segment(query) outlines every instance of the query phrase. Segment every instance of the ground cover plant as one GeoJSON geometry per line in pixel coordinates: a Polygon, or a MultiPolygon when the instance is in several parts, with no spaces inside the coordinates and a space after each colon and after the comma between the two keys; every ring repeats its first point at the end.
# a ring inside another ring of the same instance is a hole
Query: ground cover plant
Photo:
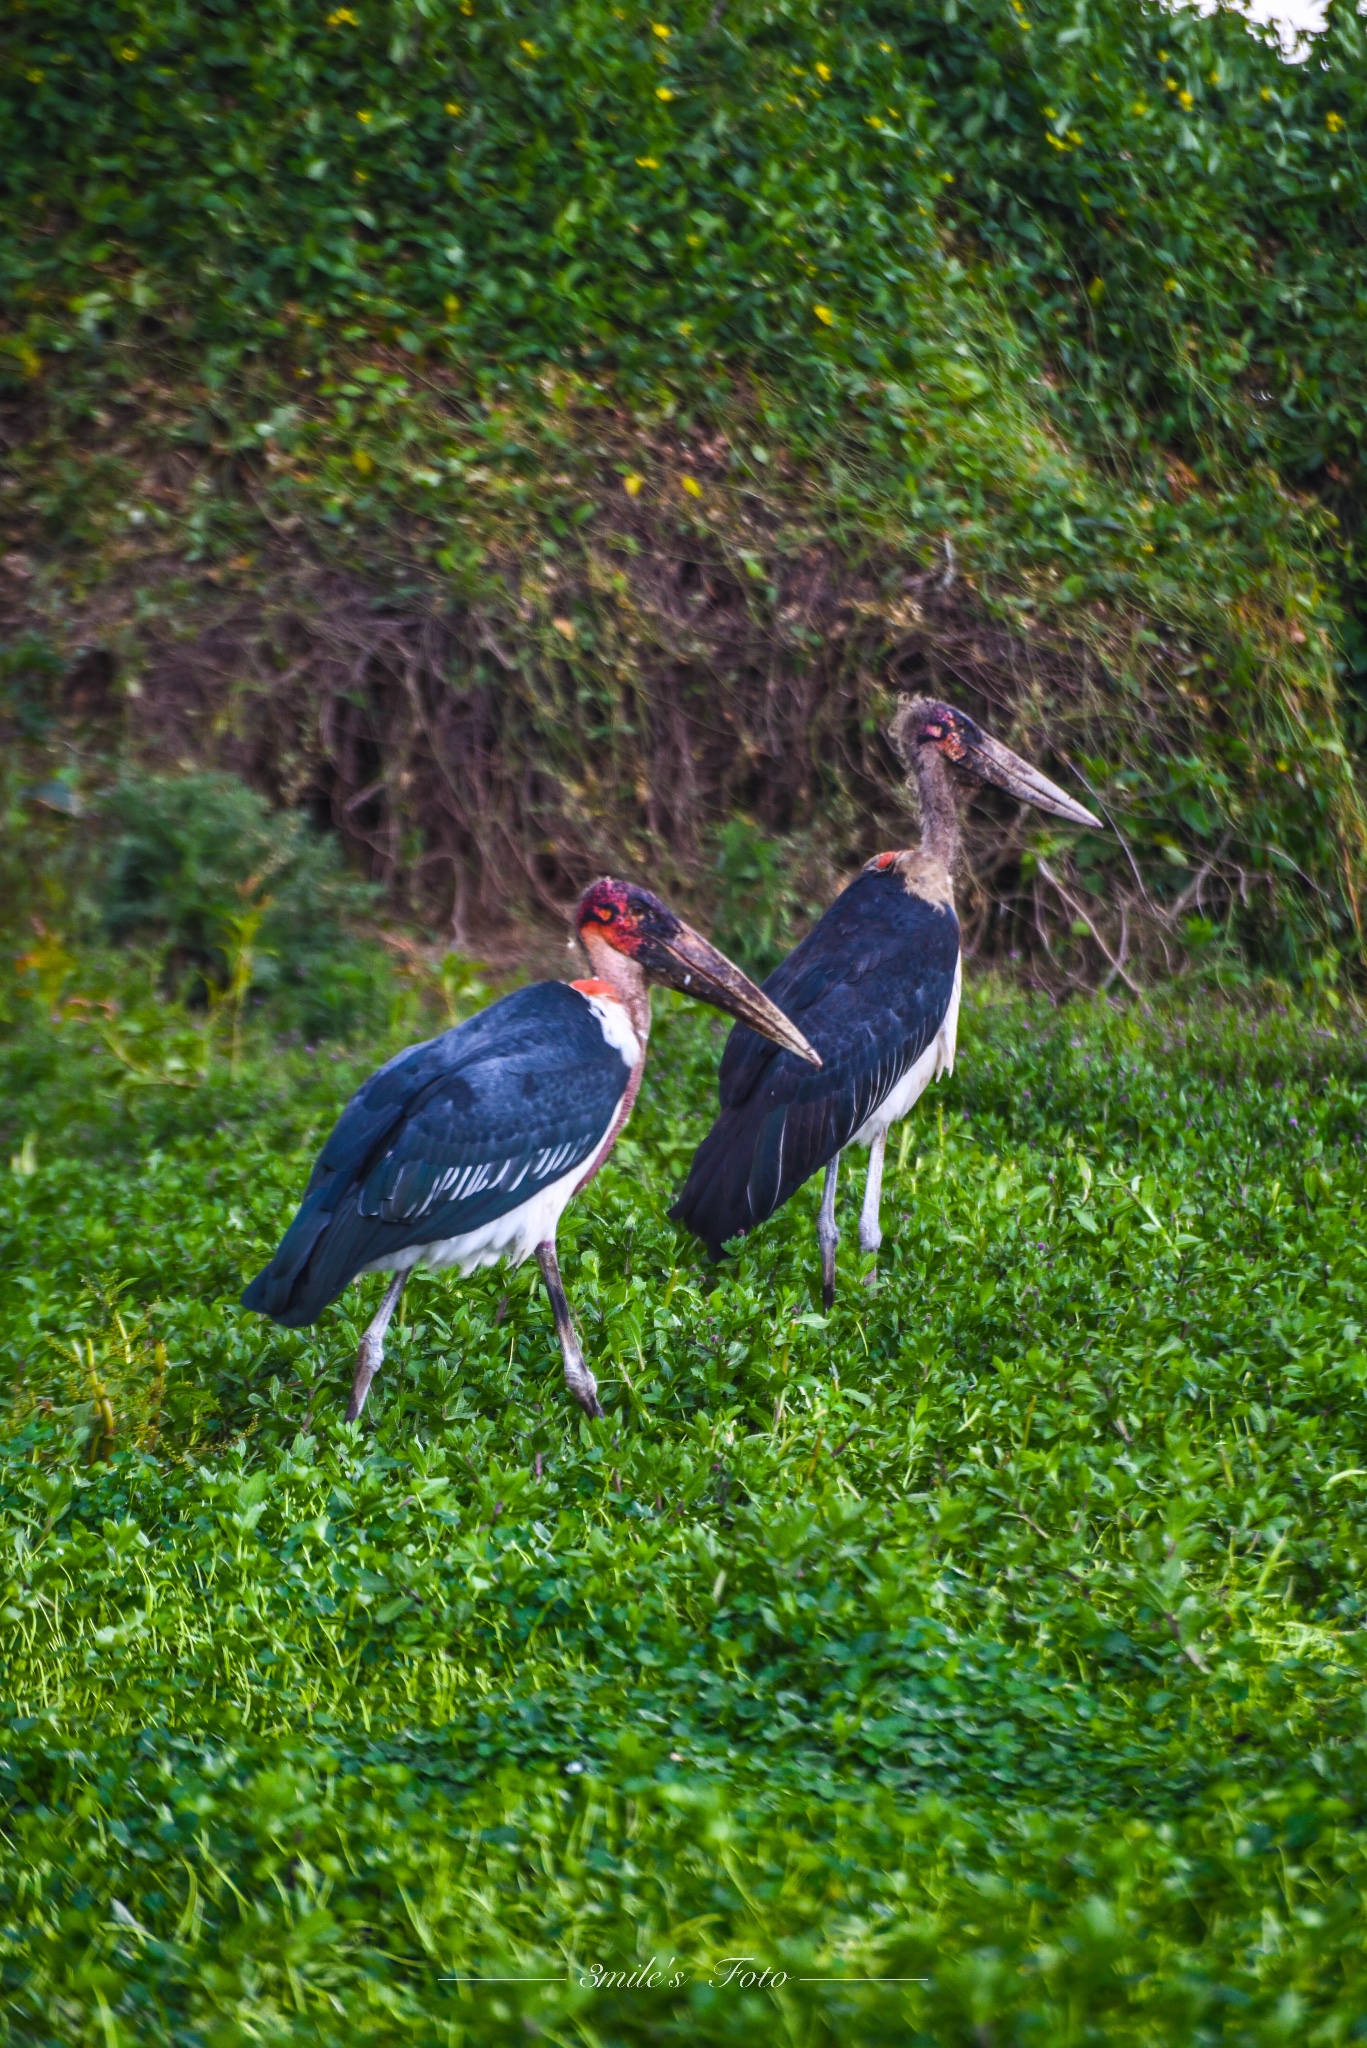
{"type": "MultiPolygon", "coordinates": [[[[0,1965],[8,2037],[21,2042],[708,2041],[1044,2043],[1350,2041],[1365,2024],[1362,1639],[1367,1351],[1361,1259],[1367,1047],[1357,1028],[1270,1006],[1067,1004],[973,984],[958,1075],[931,1094],[891,1159],[878,1291],[864,1288],[849,1227],[834,1314],[819,1316],[810,1191],[717,1272],[663,1218],[706,1115],[720,1029],[666,1000],[641,1106],[610,1167],[567,1219],[564,1263],[609,1410],[601,1425],[570,1415],[543,1306],[527,1274],[413,1284],[362,1429],[340,1422],[365,1287],[311,1333],[283,1334],[239,1312],[235,1294],[275,1238],[335,1108],[380,1051],[277,1043],[249,1012],[236,1076],[220,1052],[189,1087],[132,1075],[71,998],[29,969],[5,1049],[3,1210],[4,1820],[0,1965]],[[719,1982],[739,1955],[769,1983],[719,1982]]],[[[396,989],[395,1040],[420,1026],[418,999],[396,989]]],[[[165,1009],[170,1041],[205,1025],[165,1009]]]]}

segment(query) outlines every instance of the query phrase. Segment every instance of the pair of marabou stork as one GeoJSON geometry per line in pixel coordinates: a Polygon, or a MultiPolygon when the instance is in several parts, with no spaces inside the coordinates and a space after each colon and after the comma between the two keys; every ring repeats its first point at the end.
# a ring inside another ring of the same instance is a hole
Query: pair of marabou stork
{"type": "Polygon", "coordinates": [[[570,1394],[590,1416],[602,1415],[595,1379],[582,1354],[561,1282],[554,1240],[563,1209],[603,1165],[631,1111],[642,1079],[650,1024],[649,983],[658,980],[734,1017],[719,1071],[720,1114],[698,1150],[672,1215],[703,1241],[712,1255],[768,1218],[816,1171],[826,1171],[818,1224],[825,1306],[834,1299],[838,1159],[850,1143],[869,1147],[869,1164],[858,1233],[864,1253],[877,1253],[885,1137],[933,1079],[953,1066],[961,983],[960,943],[951,887],[959,836],[958,792],[974,783],[989,783],[1076,826],[1098,827],[1093,815],[958,709],[924,698],[901,706],[890,737],[920,790],[921,846],[875,857],[760,989],[645,888],[608,879],[592,884],[578,904],[577,926],[592,978],[533,984],[387,1063],[352,1097],[318,1158],[299,1209],[272,1260],[247,1289],[242,1302],[289,1328],[312,1324],[359,1274],[393,1275],[359,1347],[347,1419],[358,1418],[383,1355],[385,1333],[409,1274],[419,1265],[468,1272],[506,1256],[515,1266],[535,1252],[553,1310],[570,1394]]]}

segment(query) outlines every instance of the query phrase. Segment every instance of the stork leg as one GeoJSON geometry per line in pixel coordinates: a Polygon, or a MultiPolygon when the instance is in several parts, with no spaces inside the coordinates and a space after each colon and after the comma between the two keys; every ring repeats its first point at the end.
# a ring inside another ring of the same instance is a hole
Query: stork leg
{"type": "Polygon", "coordinates": [[[370,1385],[383,1360],[385,1335],[409,1274],[406,1270],[394,1274],[375,1315],[363,1334],[358,1349],[352,1392],[345,1418],[349,1422],[358,1420],[365,1405],[370,1385]]]}
{"type": "MultiPolygon", "coordinates": [[[[861,1251],[866,1254],[878,1252],[882,1241],[880,1217],[881,1196],[886,1140],[886,1131],[873,1138],[869,1148],[869,1161],[865,1192],[859,1221],[859,1239],[861,1251]]],[[[872,1288],[877,1284],[877,1265],[867,1275],[866,1284],[872,1288]]]]}
{"type": "Polygon", "coordinates": [[[829,1312],[834,1300],[836,1271],[836,1250],[840,1240],[840,1235],[836,1221],[835,1204],[840,1154],[837,1154],[827,1165],[817,1226],[817,1233],[822,1265],[822,1291],[823,1307],[829,1312]]]}
{"type": "Polygon", "coordinates": [[[562,1349],[565,1381],[569,1392],[590,1417],[602,1418],[604,1411],[598,1399],[596,1380],[585,1362],[574,1327],[559,1271],[554,1242],[548,1240],[536,1247],[536,1255],[552,1308],[562,1349]]]}

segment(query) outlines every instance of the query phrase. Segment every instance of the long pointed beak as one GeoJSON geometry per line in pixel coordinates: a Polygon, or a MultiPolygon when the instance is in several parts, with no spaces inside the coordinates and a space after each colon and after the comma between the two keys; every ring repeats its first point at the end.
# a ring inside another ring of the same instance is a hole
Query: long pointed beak
{"type": "Polygon", "coordinates": [[[1001,743],[984,733],[961,764],[979,778],[1005,790],[1019,801],[1032,804],[1049,814],[1078,826],[1103,830],[1101,821],[1034,767],[1001,743]]]}
{"type": "Polygon", "coordinates": [[[822,1063],[819,1055],[788,1017],[708,940],[681,921],[678,932],[668,941],[652,940],[647,967],[651,976],[694,998],[724,1011],[771,1041],[819,1068],[822,1063]]]}

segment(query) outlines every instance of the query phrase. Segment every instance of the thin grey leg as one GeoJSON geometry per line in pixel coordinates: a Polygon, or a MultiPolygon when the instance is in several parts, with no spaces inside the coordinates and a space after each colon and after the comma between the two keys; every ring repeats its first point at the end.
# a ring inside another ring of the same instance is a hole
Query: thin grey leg
{"type": "Polygon", "coordinates": [[[596,1380],[585,1362],[573,1324],[559,1271],[554,1241],[547,1241],[536,1247],[536,1256],[551,1304],[562,1349],[565,1382],[571,1395],[590,1417],[602,1418],[604,1411],[598,1399],[596,1380]]]}
{"type": "Polygon", "coordinates": [[[836,1250],[840,1240],[836,1219],[835,1207],[840,1155],[836,1154],[826,1168],[822,1199],[818,1217],[817,1232],[822,1264],[822,1296],[824,1308],[829,1311],[834,1302],[836,1267],[836,1250]]]}
{"type": "MultiPolygon", "coordinates": [[[[862,1253],[875,1255],[881,1246],[882,1238],[880,1218],[881,1194],[886,1144],[886,1132],[874,1137],[869,1149],[869,1161],[865,1192],[859,1221],[859,1240],[862,1253]]],[[[867,1276],[866,1284],[874,1288],[878,1282],[876,1265],[867,1276]]]]}
{"type": "Polygon", "coordinates": [[[383,1360],[385,1335],[409,1274],[407,1270],[394,1274],[374,1317],[362,1336],[358,1350],[352,1391],[346,1415],[346,1421],[355,1421],[360,1417],[366,1401],[370,1385],[383,1360]]]}

